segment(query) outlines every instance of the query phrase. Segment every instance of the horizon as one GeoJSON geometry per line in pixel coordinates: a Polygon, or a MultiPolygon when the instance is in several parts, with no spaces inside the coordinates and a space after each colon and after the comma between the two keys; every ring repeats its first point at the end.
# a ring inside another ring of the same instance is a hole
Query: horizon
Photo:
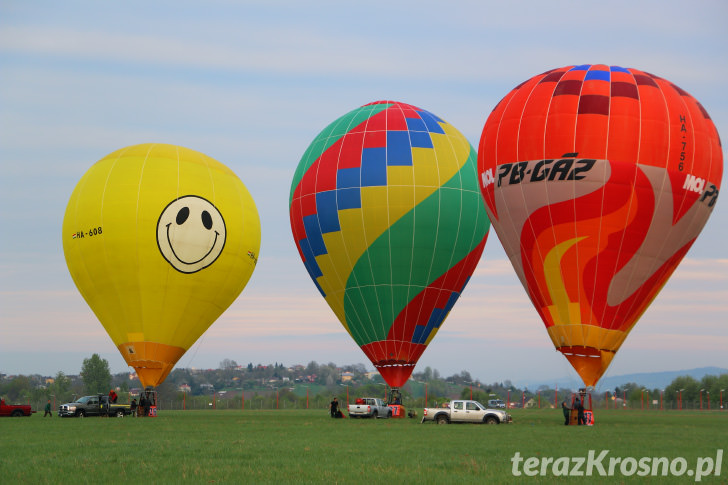
{"type": "MultiPolygon", "coordinates": [[[[379,99],[394,99],[426,109],[454,125],[476,148],[487,115],[513,87],[536,74],[557,67],[588,62],[634,67],[664,77],[692,94],[703,105],[724,137],[728,132],[728,102],[723,85],[728,69],[724,59],[728,38],[724,25],[728,4],[711,3],[688,9],[678,1],[632,3],[624,0],[605,6],[564,2],[534,3],[527,7],[466,1],[452,5],[406,1],[394,4],[377,1],[351,7],[324,1],[316,8],[294,2],[265,5],[219,1],[203,5],[131,1],[121,5],[100,5],[89,1],[0,4],[0,105],[0,202],[0,329],[0,372],[79,369],[84,358],[98,352],[114,370],[130,369],[76,288],[66,267],[61,241],[61,223],[72,189],[92,164],[121,147],[152,141],[180,145],[205,153],[231,168],[248,188],[258,207],[263,231],[258,265],[243,293],[179,360],[177,367],[216,368],[223,359],[256,363],[272,355],[300,362],[321,361],[369,363],[320,296],[299,257],[289,226],[288,205],[291,180],[302,154],[322,128],[354,108],[379,99]]],[[[430,367],[450,376],[466,369],[481,380],[507,369],[513,383],[578,377],[564,357],[556,351],[492,229],[482,258],[465,290],[413,372],[430,367]]],[[[728,347],[728,251],[728,207],[719,199],[709,221],[683,261],[631,332],[603,377],[665,370],[678,363],[686,368],[721,367],[728,347]]]]}

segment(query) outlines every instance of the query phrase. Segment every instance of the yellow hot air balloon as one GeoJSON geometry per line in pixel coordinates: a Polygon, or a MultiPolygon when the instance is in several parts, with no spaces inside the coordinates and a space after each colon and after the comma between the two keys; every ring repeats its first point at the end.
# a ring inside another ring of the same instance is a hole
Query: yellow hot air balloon
{"type": "Polygon", "coordinates": [[[128,364],[135,369],[143,386],[159,386],[182,356],[243,290],[254,270],[260,245],[260,221],[253,199],[241,181],[228,167],[197,151],[167,144],[141,144],[115,151],[93,165],[80,180],[70,198],[63,221],[63,249],[70,273],[81,294],[99,319],[128,364]]]}

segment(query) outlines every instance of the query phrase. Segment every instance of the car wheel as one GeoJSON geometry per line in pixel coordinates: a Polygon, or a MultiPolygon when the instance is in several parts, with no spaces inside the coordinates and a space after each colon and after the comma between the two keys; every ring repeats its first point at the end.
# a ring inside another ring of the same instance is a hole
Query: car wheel
{"type": "Polygon", "coordinates": [[[375,419],[379,418],[378,417],[378,412],[376,411],[375,410],[372,414],[372,418],[375,419]]]}
{"type": "Polygon", "coordinates": [[[126,415],[125,414],[123,410],[117,410],[116,414],[114,415],[118,418],[122,418],[126,415]]]}
{"type": "Polygon", "coordinates": [[[444,415],[441,415],[436,418],[436,423],[441,425],[444,424],[448,424],[449,422],[448,418],[444,415]]]}
{"type": "Polygon", "coordinates": [[[86,415],[85,411],[82,410],[77,412],[77,416],[81,418],[84,418],[86,415]]]}
{"type": "Polygon", "coordinates": [[[392,411],[390,411],[392,410],[388,411],[387,416],[387,418],[391,418],[392,416],[392,411]]]}
{"type": "Polygon", "coordinates": [[[24,414],[22,410],[16,409],[11,413],[11,417],[22,417],[24,414]]]}
{"type": "Polygon", "coordinates": [[[493,416],[487,416],[484,421],[486,425],[487,424],[498,424],[499,422],[497,418],[493,416]]]}

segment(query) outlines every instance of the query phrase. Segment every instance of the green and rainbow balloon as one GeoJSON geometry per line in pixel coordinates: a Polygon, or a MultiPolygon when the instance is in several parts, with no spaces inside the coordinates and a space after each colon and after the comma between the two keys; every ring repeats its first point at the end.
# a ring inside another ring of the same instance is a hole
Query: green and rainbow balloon
{"type": "Polygon", "coordinates": [[[378,101],[358,108],[334,121],[315,138],[302,157],[293,179],[290,196],[290,217],[293,236],[301,257],[313,281],[344,327],[391,386],[401,387],[410,376],[418,360],[439,329],[465,287],[481,256],[490,226],[477,179],[477,153],[465,137],[451,125],[429,112],[407,104],[390,101],[378,101]]]}

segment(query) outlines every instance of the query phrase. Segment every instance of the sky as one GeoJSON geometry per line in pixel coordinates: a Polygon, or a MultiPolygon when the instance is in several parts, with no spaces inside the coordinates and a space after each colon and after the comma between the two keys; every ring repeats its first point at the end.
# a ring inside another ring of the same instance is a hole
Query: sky
{"type": "MultiPolygon", "coordinates": [[[[385,99],[402,101],[433,112],[459,129],[476,148],[487,116],[500,99],[521,82],[548,69],[575,64],[603,64],[637,68],[669,79],[699,100],[709,112],[724,140],[728,135],[728,98],[725,94],[728,5],[724,2],[633,1],[591,2],[382,1],[354,2],[133,1],[121,2],[3,0],[0,9],[0,374],[79,374],[83,359],[97,353],[107,360],[113,373],[130,369],[77,290],[65,265],[60,230],[68,198],[79,179],[93,163],[121,147],[150,142],[175,144],[198,150],[229,166],[250,190],[261,216],[262,238],[258,265],[244,292],[179,361],[177,367],[217,368],[223,359],[252,364],[363,363],[373,368],[322,299],[301,262],[291,234],[288,212],[290,184],[299,160],[314,137],[334,119],[368,102],[385,99]]],[[[492,230],[483,257],[466,289],[414,371],[430,366],[445,376],[466,370],[483,382],[510,381],[521,384],[577,377],[564,357],[555,350],[492,230]]],[[[605,376],[728,365],[728,202],[720,196],[709,222],[676,272],[632,331],[605,376]]]]}

